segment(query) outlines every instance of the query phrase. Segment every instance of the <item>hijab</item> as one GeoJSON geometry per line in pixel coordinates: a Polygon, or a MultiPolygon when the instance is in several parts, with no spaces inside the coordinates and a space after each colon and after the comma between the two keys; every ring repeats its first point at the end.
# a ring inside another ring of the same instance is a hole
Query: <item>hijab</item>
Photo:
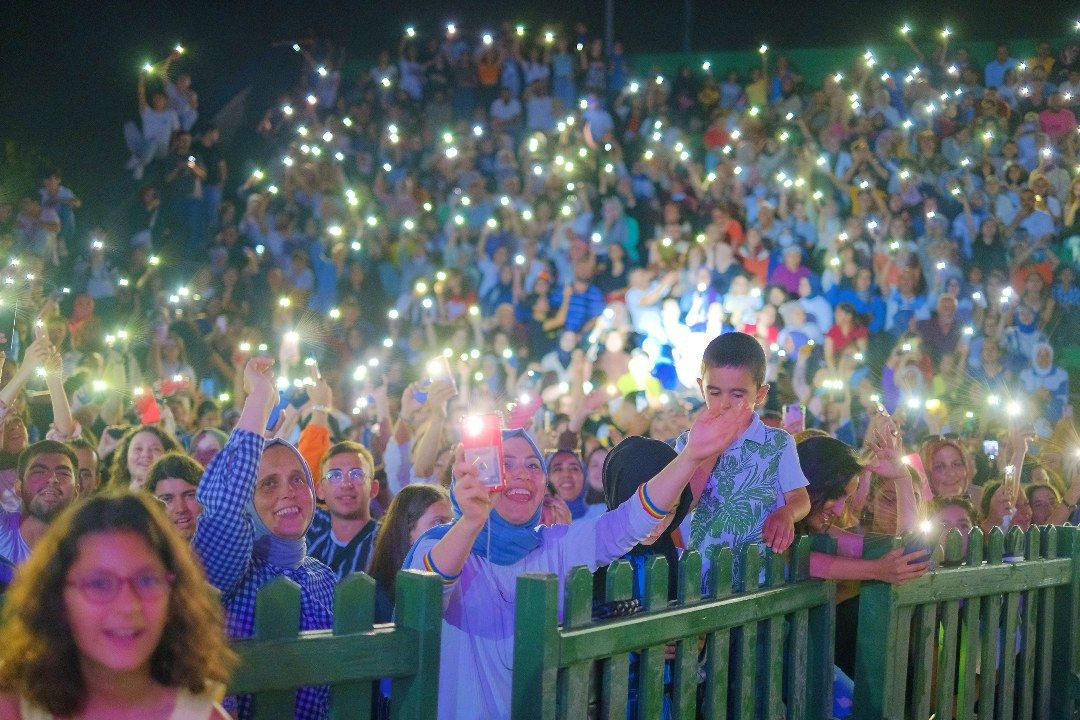
{"type": "MultiPolygon", "coordinates": [[[[543,544],[538,526],[541,518],[542,504],[540,504],[530,519],[520,525],[507,522],[494,508],[489,512],[489,517],[469,553],[497,565],[514,565],[543,544]]],[[[445,536],[454,523],[434,527],[421,535],[406,556],[403,567],[408,568],[412,563],[417,548],[424,540],[438,540],[445,536]]],[[[502,430],[503,442],[513,438],[522,438],[527,442],[541,463],[546,475],[546,468],[542,454],[531,437],[522,429],[502,430]]],[[[450,488],[450,500],[456,522],[463,514],[457,501],[455,492],[456,478],[452,478],[450,488]]]]}
{"type": "MultiPolygon", "coordinates": [[[[254,537],[253,556],[274,566],[297,569],[306,555],[306,541],[303,536],[297,539],[287,539],[274,535],[263,522],[254,505],[253,498],[249,498],[245,509],[252,524],[254,537]]],[[[274,439],[266,442],[263,452],[274,446],[279,445],[288,449],[298,460],[302,469],[308,489],[314,499],[314,488],[313,479],[307,464],[294,446],[282,439],[274,439]]],[[[308,518],[309,526],[312,518],[308,518]]]]}
{"type": "Polygon", "coordinates": [[[1032,372],[1037,376],[1042,377],[1046,377],[1052,374],[1055,370],[1054,359],[1054,351],[1052,347],[1049,343],[1041,342],[1034,346],[1031,364],[1032,372]],[[1045,366],[1041,366],[1038,359],[1041,351],[1045,349],[1048,354],[1049,359],[1045,366]]]}
{"type": "Polygon", "coordinates": [[[578,519],[584,516],[588,509],[588,505],[585,500],[588,487],[586,475],[586,469],[579,455],[573,450],[563,448],[557,450],[549,455],[546,461],[546,471],[547,477],[550,483],[550,469],[556,457],[560,455],[569,455],[577,462],[581,469],[583,478],[583,482],[581,491],[575,499],[566,502],[573,519],[578,519]]]}
{"type": "MultiPolygon", "coordinates": [[[[636,494],[640,486],[647,482],[667,466],[678,455],[671,446],[659,440],[638,436],[629,436],[615,446],[605,459],[602,476],[605,498],[609,510],[614,509],[636,494]]],[[[628,554],[638,556],[663,555],[668,559],[669,581],[669,598],[677,596],[678,563],[678,551],[672,536],[688,513],[692,500],[691,488],[686,487],[681,494],[670,524],[652,545],[636,545],[628,554]]]]}

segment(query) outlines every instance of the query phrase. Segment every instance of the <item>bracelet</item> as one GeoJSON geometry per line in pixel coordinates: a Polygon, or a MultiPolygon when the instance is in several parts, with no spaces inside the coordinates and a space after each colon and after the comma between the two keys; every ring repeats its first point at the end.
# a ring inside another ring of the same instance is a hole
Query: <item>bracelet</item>
{"type": "Polygon", "coordinates": [[[311,407],[311,412],[320,412],[329,413],[329,408],[324,405],[315,405],[311,407]]]}
{"type": "Polygon", "coordinates": [[[448,585],[453,583],[460,577],[461,573],[452,576],[445,573],[440,570],[435,563],[430,550],[423,556],[423,565],[426,570],[439,576],[443,583],[448,585]]]}
{"type": "Polygon", "coordinates": [[[637,495],[643,507],[648,514],[656,520],[660,520],[666,516],[668,512],[661,509],[649,498],[646,488],[647,482],[639,486],[637,495]]]}

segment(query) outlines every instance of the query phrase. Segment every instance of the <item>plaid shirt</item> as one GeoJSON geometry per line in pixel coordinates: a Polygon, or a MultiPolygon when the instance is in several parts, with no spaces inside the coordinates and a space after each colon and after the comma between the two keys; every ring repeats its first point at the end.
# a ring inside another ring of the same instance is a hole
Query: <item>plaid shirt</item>
{"type": "MultiPolygon", "coordinates": [[[[191,544],[202,560],[209,580],[220,592],[227,616],[226,623],[228,635],[236,640],[253,636],[256,592],[262,585],[279,576],[286,576],[301,587],[301,630],[328,629],[332,627],[335,577],[328,567],[307,555],[296,569],[273,566],[253,556],[254,533],[246,508],[253,491],[264,443],[260,435],[236,429],[224,448],[208,466],[197,490],[197,498],[204,508],[191,544]]],[[[298,720],[315,720],[328,717],[329,686],[301,688],[297,694],[294,718],[298,720]]],[[[242,720],[252,716],[251,696],[238,696],[228,709],[242,720]]]]}

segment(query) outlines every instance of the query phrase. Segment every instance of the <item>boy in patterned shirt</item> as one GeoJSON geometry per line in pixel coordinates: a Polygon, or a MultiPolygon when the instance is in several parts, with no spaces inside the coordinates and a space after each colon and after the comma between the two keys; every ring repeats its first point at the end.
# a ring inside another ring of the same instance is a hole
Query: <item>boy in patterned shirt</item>
{"type": "MultiPolygon", "coordinates": [[[[784,430],[766,426],[756,414],[751,414],[750,421],[740,436],[712,463],[704,462],[690,484],[698,504],[689,523],[690,531],[686,549],[697,550],[702,556],[704,568],[708,568],[711,548],[725,544],[734,550],[737,574],[741,568],[738,560],[744,547],[762,543],[776,552],[784,552],[795,538],[794,524],[806,516],[810,508],[810,500],[805,488],[808,483],[799,464],[794,438],[784,430]]],[[[707,407],[718,403],[726,407],[746,402],[755,408],[765,403],[769,388],[765,381],[766,357],[758,341],[747,333],[734,332],[721,335],[711,341],[704,352],[699,386],[707,407]]],[[[680,452],[688,437],[685,433],[677,439],[675,449],[680,452]]]]}

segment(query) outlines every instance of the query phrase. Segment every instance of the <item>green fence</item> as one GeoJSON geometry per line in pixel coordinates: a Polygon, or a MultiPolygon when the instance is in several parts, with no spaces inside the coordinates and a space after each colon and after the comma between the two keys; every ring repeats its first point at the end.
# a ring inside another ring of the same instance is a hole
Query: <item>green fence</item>
{"type": "MultiPolygon", "coordinates": [[[[900,586],[864,582],[860,595],[855,686],[855,717],[860,718],[929,718],[933,709],[936,720],[1014,718],[1075,718],[1080,661],[1080,529],[1073,527],[1034,528],[1025,533],[1014,527],[1007,536],[995,527],[985,544],[981,530],[971,531],[966,559],[962,554],[962,538],[955,530],[947,540],[941,569],[900,586]]],[[[878,556],[889,547],[871,548],[867,556],[878,556]]]]}
{"type": "Polygon", "coordinates": [[[255,717],[260,720],[292,718],[297,687],[327,684],[331,685],[331,719],[365,720],[371,716],[373,681],[386,677],[393,678],[390,714],[396,720],[435,719],[439,664],[439,647],[442,618],[442,583],[433,575],[403,570],[396,580],[396,625],[373,626],[375,582],[367,575],[355,574],[337,585],[334,602],[334,626],[332,631],[299,631],[300,587],[292,581],[282,577],[261,588],[257,595],[254,639],[235,643],[242,662],[229,685],[229,693],[253,693],[255,717]]]}
{"type": "MultiPolygon", "coordinates": [[[[665,558],[650,559],[645,576],[645,613],[609,621],[592,621],[593,577],[585,568],[575,568],[566,580],[561,627],[558,579],[552,575],[525,575],[518,580],[512,713],[515,720],[594,717],[626,720],[630,654],[637,654],[637,718],[647,720],[663,717],[665,645],[675,643],[670,713],[677,719],[783,717],[794,719],[829,717],[831,710],[835,585],[808,579],[810,540],[804,536],[789,553],[759,556],[756,549],[742,557],[740,577],[732,577],[732,553],[726,547],[715,555],[709,576],[710,592],[702,599],[701,560],[697,553],[687,553],[679,563],[679,600],[668,603],[668,567],[665,558]],[[765,583],[759,588],[761,562],[765,568],[765,583]]],[[[620,561],[608,570],[605,601],[630,598],[631,567],[620,561]]]]}
{"type": "MultiPolygon", "coordinates": [[[[677,602],[668,602],[668,567],[664,558],[650,559],[645,572],[644,612],[606,621],[593,621],[593,578],[586,568],[574,568],[562,585],[554,575],[528,575],[518,578],[512,708],[514,720],[598,718],[626,720],[632,662],[636,664],[635,694],[638,720],[657,720],[665,703],[665,645],[676,646],[669,695],[672,719],[822,719],[831,716],[835,589],[832,583],[808,579],[811,538],[801,537],[787,554],[744,554],[733,578],[733,555],[726,547],[714,555],[706,594],[702,594],[700,555],[688,552],[680,561],[677,602]]],[[[861,586],[854,717],[860,719],[1075,718],[1080,689],[1080,529],[1068,526],[992,532],[985,544],[981,530],[972,531],[966,558],[956,531],[948,538],[939,570],[899,586],[867,581],[861,586]]],[[[298,686],[331,684],[332,718],[369,718],[373,679],[393,677],[391,716],[397,720],[435,720],[441,619],[441,584],[435,576],[407,571],[397,577],[397,625],[373,626],[374,582],[364,574],[352,576],[337,587],[333,631],[298,632],[299,587],[282,578],[258,592],[255,638],[235,645],[243,661],[228,690],[254,694],[256,718],[289,718],[298,686]]],[[[617,561],[608,571],[603,600],[625,600],[632,596],[631,565],[617,561]]],[[[877,557],[898,542],[867,543],[866,557],[877,557]]]]}

